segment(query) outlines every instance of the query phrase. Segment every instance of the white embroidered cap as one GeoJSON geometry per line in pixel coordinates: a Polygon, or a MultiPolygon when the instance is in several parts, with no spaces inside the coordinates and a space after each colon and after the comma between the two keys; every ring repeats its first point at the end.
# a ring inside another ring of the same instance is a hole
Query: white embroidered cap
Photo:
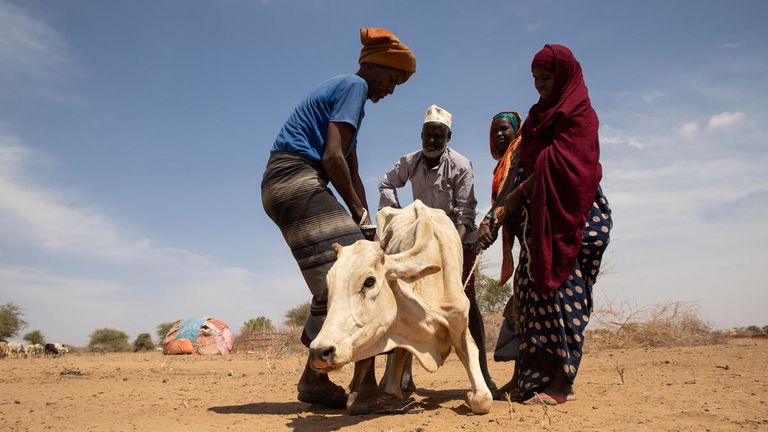
{"type": "Polygon", "coordinates": [[[451,128],[452,116],[449,112],[444,109],[433,104],[427,108],[424,118],[424,123],[431,122],[439,122],[445,124],[449,129],[451,128]]]}

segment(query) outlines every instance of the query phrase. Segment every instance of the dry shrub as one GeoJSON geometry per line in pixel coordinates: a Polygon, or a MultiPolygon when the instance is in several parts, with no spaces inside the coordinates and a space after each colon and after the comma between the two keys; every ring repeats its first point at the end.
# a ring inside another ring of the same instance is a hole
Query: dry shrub
{"type": "Polygon", "coordinates": [[[738,327],[730,329],[727,333],[727,337],[732,338],[768,338],[768,326],[761,328],[755,325],[753,325],[746,327],[738,327]]]}
{"type": "Polygon", "coordinates": [[[273,358],[288,354],[301,352],[305,349],[300,340],[302,329],[301,327],[286,327],[269,330],[259,329],[247,329],[242,332],[235,339],[235,351],[239,353],[244,353],[251,352],[258,355],[273,358]]]}
{"type": "Polygon", "coordinates": [[[485,348],[486,352],[493,352],[495,348],[498,339],[501,326],[504,320],[503,314],[496,312],[498,313],[491,313],[483,315],[485,340],[485,348]]]}
{"type": "Polygon", "coordinates": [[[609,300],[592,313],[591,324],[597,329],[589,330],[587,339],[592,347],[619,348],[649,347],[693,346],[723,343],[725,339],[723,332],[713,330],[699,315],[699,307],[691,302],[670,302],[640,308],[634,307],[627,302],[617,302],[609,300]]]}

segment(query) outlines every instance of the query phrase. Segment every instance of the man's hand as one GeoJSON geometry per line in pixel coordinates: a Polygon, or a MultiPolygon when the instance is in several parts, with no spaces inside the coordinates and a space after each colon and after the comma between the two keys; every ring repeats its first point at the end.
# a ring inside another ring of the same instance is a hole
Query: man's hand
{"type": "Polygon", "coordinates": [[[365,216],[364,218],[362,214],[361,215],[357,215],[355,221],[356,222],[360,225],[372,225],[370,214],[370,213],[366,211],[364,212],[365,216]],[[361,220],[362,217],[362,222],[361,220]]]}

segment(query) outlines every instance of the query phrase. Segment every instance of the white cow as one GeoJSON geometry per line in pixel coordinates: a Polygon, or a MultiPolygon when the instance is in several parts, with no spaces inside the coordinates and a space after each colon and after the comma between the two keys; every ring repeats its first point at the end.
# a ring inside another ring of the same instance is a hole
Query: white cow
{"type": "Polygon", "coordinates": [[[69,353],[69,349],[67,345],[64,344],[54,343],[54,345],[57,350],[61,356],[65,355],[65,354],[69,353]]]}
{"type": "Polygon", "coordinates": [[[21,358],[25,357],[25,352],[21,343],[17,342],[8,342],[8,356],[11,358],[21,358]]]}
{"type": "MultiPolygon", "coordinates": [[[[453,224],[442,210],[432,209],[417,200],[404,209],[384,208],[377,215],[379,241],[360,240],[348,247],[334,246],[338,256],[327,277],[328,293],[328,314],[322,329],[310,347],[313,369],[323,372],[334,370],[350,362],[362,360],[396,348],[403,348],[412,353],[426,370],[433,372],[442,365],[453,348],[467,370],[471,385],[468,400],[471,410],[479,415],[489,412],[492,404],[492,396],[484,381],[479,365],[478,350],[468,330],[469,301],[464,293],[461,279],[463,256],[461,241],[453,224]]],[[[407,356],[396,355],[392,367],[384,376],[381,385],[384,391],[402,398],[400,383],[407,356]]]]}

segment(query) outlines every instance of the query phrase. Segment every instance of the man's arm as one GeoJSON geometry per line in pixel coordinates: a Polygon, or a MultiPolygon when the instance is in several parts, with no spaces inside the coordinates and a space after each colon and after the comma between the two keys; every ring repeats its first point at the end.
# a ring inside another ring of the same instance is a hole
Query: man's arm
{"type": "Polygon", "coordinates": [[[393,168],[385,174],[379,185],[380,196],[379,205],[379,209],[392,206],[392,207],[401,208],[397,195],[396,189],[404,186],[408,180],[408,162],[406,156],[400,158],[393,168]]]}
{"type": "Polygon", "coordinates": [[[364,185],[359,174],[357,154],[354,148],[346,158],[346,161],[349,168],[353,188],[361,202],[362,206],[366,209],[367,213],[365,218],[361,221],[358,217],[355,222],[366,224],[371,224],[371,217],[365,191],[364,185]]]}
{"type": "Polygon", "coordinates": [[[322,165],[331,182],[342,198],[350,211],[355,222],[360,221],[366,208],[364,204],[364,194],[362,201],[353,182],[353,175],[359,179],[356,163],[354,169],[354,175],[344,156],[344,150],[350,142],[354,129],[350,124],[345,123],[329,122],[326,136],[324,152],[322,158],[322,165]]]}
{"type": "Polygon", "coordinates": [[[457,215],[457,229],[463,241],[467,232],[472,231],[475,225],[475,221],[477,201],[474,194],[474,178],[471,165],[462,170],[455,182],[455,196],[454,194],[455,211],[457,215]]]}

